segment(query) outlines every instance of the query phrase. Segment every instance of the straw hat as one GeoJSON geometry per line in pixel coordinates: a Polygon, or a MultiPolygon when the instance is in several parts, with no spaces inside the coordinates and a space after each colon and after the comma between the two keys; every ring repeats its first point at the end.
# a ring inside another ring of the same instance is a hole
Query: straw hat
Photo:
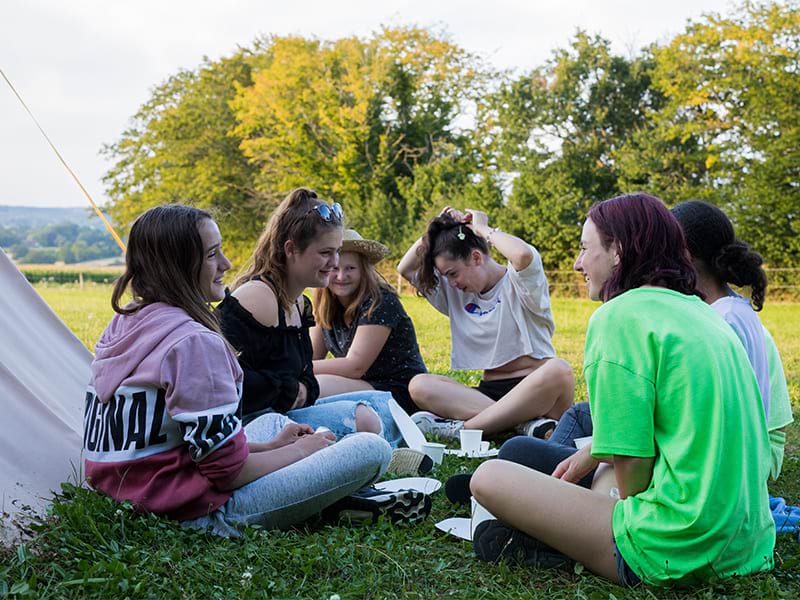
{"type": "Polygon", "coordinates": [[[364,255],[371,264],[375,264],[384,258],[389,254],[388,248],[379,242],[372,240],[363,239],[361,235],[356,231],[352,229],[346,229],[343,234],[343,244],[340,252],[356,252],[364,255]]]}

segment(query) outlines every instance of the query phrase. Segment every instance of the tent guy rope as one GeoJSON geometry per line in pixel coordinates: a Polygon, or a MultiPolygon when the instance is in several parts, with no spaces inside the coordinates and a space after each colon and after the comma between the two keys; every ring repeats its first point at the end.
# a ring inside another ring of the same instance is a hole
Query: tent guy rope
{"type": "Polygon", "coordinates": [[[0,67],[0,73],[12,91],[41,133],[61,163],[77,184],[108,231],[123,252],[126,252],[126,246],[111,224],[94,201],[89,193],[74,172],[67,163],[59,151],[44,130],[32,112],[24,101],[2,69],[0,67]]]}

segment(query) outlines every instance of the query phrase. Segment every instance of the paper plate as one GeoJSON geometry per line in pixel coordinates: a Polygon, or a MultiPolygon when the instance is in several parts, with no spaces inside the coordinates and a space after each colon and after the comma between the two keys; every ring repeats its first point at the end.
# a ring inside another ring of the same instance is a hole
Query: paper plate
{"type": "Polygon", "coordinates": [[[453,455],[458,457],[479,458],[485,458],[490,457],[497,456],[499,452],[499,448],[492,448],[488,450],[483,452],[467,453],[460,449],[444,449],[445,454],[453,455]]]}
{"type": "Polygon", "coordinates": [[[426,442],[425,436],[411,419],[408,415],[393,398],[388,401],[391,413],[408,447],[417,450],[422,451],[422,444],[426,442]]]}
{"type": "Polygon", "coordinates": [[[419,477],[409,477],[379,482],[373,486],[380,490],[390,492],[396,492],[400,490],[408,490],[408,489],[420,491],[426,494],[432,494],[441,488],[442,484],[439,480],[431,478],[419,477]]]}
{"type": "Polygon", "coordinates": [[[450,534],[467,541],[471,541],[471,520],[467,518],[452,517],[454,518],[448,518],[436,523],[435,527],[444,532],[450,534]]]}

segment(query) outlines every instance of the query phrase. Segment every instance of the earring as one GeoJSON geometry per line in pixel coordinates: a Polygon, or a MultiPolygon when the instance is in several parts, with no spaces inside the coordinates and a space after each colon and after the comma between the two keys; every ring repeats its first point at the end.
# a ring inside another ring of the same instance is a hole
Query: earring
{"type": "Polygon", "coordinates": [[[460,226],[459,224],[458,234],[457,232],[457,237],[460,241],[464,241],[466,236],[465,235],[462,230],[461,224],[460,226]]]}

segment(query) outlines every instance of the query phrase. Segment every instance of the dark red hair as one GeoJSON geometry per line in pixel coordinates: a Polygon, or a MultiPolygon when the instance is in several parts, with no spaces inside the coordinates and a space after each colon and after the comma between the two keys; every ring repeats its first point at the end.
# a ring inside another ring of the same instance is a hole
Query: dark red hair
{"type": "Polygon", "coordinates": [[[603,246],[607,249],[613,244],[617,246],[620,256],[620,262],[604,285],[601,294],[603,301],[607,301],[631,289],[648,285],[663,287],[688,295],[700,295],[696,290],[697,274],[690,260],[684,236],[680,225],[661,200],[648,194],[637,193],[615,197],[601,202],[592,207],[587,216],[596,226],[603,246]]]}

